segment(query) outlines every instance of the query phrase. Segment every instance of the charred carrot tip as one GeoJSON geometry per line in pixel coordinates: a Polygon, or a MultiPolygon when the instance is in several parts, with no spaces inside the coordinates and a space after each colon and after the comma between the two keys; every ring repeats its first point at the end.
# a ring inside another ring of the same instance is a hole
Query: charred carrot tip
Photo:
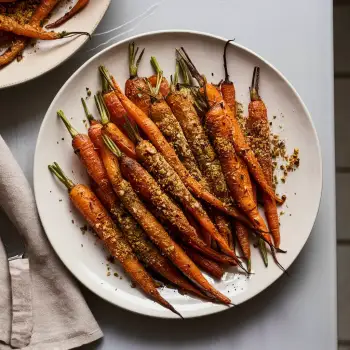
{"type": "Polygon", "coordinates": [[[66,38],[74,36],[80,36],[84,35],[89,37],[90,40],[91,38],[91,34],[87,32],[68,32],[64,31],[60,33],[59,34],[60,38],[66,38]]]}

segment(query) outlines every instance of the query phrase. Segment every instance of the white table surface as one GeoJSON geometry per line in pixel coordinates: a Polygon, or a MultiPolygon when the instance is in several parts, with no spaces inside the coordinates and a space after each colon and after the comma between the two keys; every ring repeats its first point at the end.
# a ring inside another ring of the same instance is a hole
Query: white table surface
{"type": "MultiPolygon", "coordinates": [[[[33,156],[37,135],[42,119],[54,96],[69,76],[84,62],[99,50],[125,37],[144,32],[163,29],[188,29],[208,32],[228,38],[236,38],[237,42],[257,52],[278,68],[293,84],[306,104],[313,118],[321,144],[323,156],[324,186],[320,209],[311,237],[299,257],[290,269],[290,277],[283,277],[260,295],[246,303],[223,313],[203,318],[183,321],[152,319],[124,311],[105,302],[82,287],[86,299],[104,332],[104,339],[81,348],[102,350],[121,349],[219,349],[300,350],[307,349],[336,350],[336,279],[335,218],[334,144],[332,0],[296,0],[292,1],[270,0],[162,0],[112,0],[112,5],[95,33],[105,33],[95,37],[72,58],[53,71],[33,81],[20,86],[0,91],[0,132],[9,145],[29,180],[32,181],[33,156]]],[[[0,233],[12,230],[6,218],[0,214],[0,233]]]]}

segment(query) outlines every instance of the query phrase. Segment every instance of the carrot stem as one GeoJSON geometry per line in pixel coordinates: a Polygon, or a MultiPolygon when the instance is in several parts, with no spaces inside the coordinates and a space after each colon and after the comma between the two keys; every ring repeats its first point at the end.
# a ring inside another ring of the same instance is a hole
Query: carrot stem
{"type": "Polygon", "coordinates": [[[259,90],[260,72],[260,68],[256,66],[254,68],[250,90],[250,95],[251,101],[257,101],[261,100],[260,96],[259,95],[259,90]]]}
{"type": "Polygon", "coordinates": [[[102,137],[104,142],[110,151],[118,158],[120,158],[122,155],[122,153],[116,145],[108,135],[103,135],[102,137]]]}
{"type": "Polygon", "coordinates": [[[48,166],[49,170],[58,178],[61,183],[65,185],[69,192],[71,190],[75,185],[65,174],[58,164],[59,163],[54,162],[53,164],[48,166]]]}
{"type": "Polygon", "coordinates": [[[259,250],[262,256],[263,260],[265,266],[268,267],[268,259],[266,245],[264,241],[260,238],[259,239],[258,243],[259,247],[259,250]]]}
{"type": "Polygon", "coordinates": [[[152,66],[157,74],[163,74],[163,71],[160,66],[158,61],[157,60],[155,56],[151,56],[150,62],[152,66]]]}
{"type": "Polygon", "coordinates": [[[81,101],[83,106],[84,112],[86,117],[89,121],[90,122],[94,120],[94,117],[93,116],[88,109],[88,108],[84,99],[85,98],[81,98],[81,101]]]}
{"type": "Polygon", "coordinates": [[[228,40],[225,45],[224,50],[223,56],[224,66],[225,74],[225,78],[224,82],[226,83],[230,83],[230,80],[228,72],[227,63],[227,58],[226,56],[227,48],[230,42],[234,41],[236,39],[231,39],[233,40],[228,40]]]}
{"type": "Polygon", "coordinates": [[[77,130],[73,127],[64,114],[65,113],[61,110],[57,111],[58,118],[59,116],[65,125],[72,138],[73,138],[79,134],[77,130]]]}
{"type": "Polygon", "coordinates": [[[136,47],[136,51],[135,48],[135,42],[133,42],[129,44],[129,69],[130,79],[132,79],[138,76],[138,68],[141,60],[144,53],[145,49],[143,49],[138,57],[137,56],[137,52],[138,54],[139,47],[136,47]]]}
{"type": "Polygon", "coordinates": [[[95,103],[101,118],[102,125],[105,125],[109,123],[110,119],[109,112],[106,106],[102,95],[101,92],[98,92],[96,96],[95,94],[94,97],[95,103]]]}
{"type": "Polygon", "coordinates": [[[199,85],[202,86],[205,84],[205,80],[204,78],[199,72],[186,52],[182,46],[181,49],[176,49],[176,51],[180,57],[180,62],[181,64],[181,60],[185,63],[192,76],[196,79],[199,85]]]}

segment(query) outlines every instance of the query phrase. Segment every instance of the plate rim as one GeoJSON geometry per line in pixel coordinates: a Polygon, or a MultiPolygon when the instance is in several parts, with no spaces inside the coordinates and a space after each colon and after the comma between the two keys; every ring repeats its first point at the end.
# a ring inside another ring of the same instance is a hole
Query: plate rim
{"type": "MultiPolygon", "coordinates": [[[[137,314],[164,319],[177,319],[177,317],[171,313],[166,312],[160,313],[150,310],[148,314],[142,310],[136,308],[131,308],[125,305],[121,302],[109,300],[81,279],[79,275],[74,273],[65,261],[61,257],[55,247],[46,231],[45,226],[41,218],[40,210],[37,201],[37,187],[39,186],[36,175],[36,166],[37,160],[38,144],[42,134],[44,122],[51,111],[56,101],[60,96],[68,84],[88,65],[106,52],[120,45],[122,45],[132,40],[136,40],[145,37],[166,34],[189,34],[219,40],[225,43],[228,39],[224,37],[201,31],[181,29],[168,29],[166,30],[156,30],[137,34],[112,44],[94,55],[85,62],[70,76],[57,93],[46,112],[41,124],[37,138],[35,149],[33,168],[33,178],[35,201],[41,222],[48,240],[59,258],[68,270],[71,273],[87,288],[99,297],[113,305],[117,306],[137,314]]],[[[286,77],[274,66],[261,56],[250,49],[234,41],[230,44],[256,57],[269,67],[285,82],[295,95],[306,115],[310,123],[316,142],[318,163],[320,170],[317,209],[312,220],[312,224],[305,240],[301,246],[295,257],[286,268],[287,269],[293,264],[308,241],[316,220],[320,207],[323,189],[323,166],[321,148],[320,143],[316,129],[310,113],[307,107],[294,87],[286,77]]],[[[218,313],[231,308],[225,306],[212,309],[206,309],[198,315],[194,310],[194,314],[186,315],[186,319],[202,317],[218,313]]],[[[251,296],[244,301],[237,304],[242,304],[254,298],[273,284],[283,275],[283,271],[280,271],[274,281],[264,288],[259,290],[254,296],[251,296]]]]}
{"type": "MultiPolygon", "coordinates": [[[[25,78],[12,83],[8,83],[4,85],[0,85],[0,90],[5,89],[26,83],[27,82],[34,80],[42,76],[58,67],[65,62],[70,58],[90,39],[87,35],[68,56],[63,59],[63,60],[58,62],[48,69],[41,72],[40,72],[32,77],[28,78],[25,78]]],[[[91,31],[90,35],[92,35],[95,31],[98,25],[99,25],[107,11],[110,5],[112,0],[106,0],[106,6],[101,13],[101,15],[92,28],[91,31]]],[[[6,69],[5,66],[4,69],[6,69]]]]}

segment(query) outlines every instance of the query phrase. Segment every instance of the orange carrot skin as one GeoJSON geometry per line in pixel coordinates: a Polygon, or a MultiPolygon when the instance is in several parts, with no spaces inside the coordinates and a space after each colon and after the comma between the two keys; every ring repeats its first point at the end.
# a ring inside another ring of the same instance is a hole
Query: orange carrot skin
{"type": "Polygon", "coordinates": [[[45,27],[49,29],[50,29],[58,27],[66,22],[76,14],[82,10],[89,2],[89,0],[78,0],[78,1],[71,10],[66,13],[60,18],[53,23],[50,24],[45,27]]]}
{"type": "Polygon", "coordinates": [[[136,153],[134,144],[115,124],[110,122],[104,126],[104,129],[109,137],[113,140],[121,151],[130,157],[134,159],[136,159],[136,153]]]}
{"type": "Polygon", "coordinates": [[[174,242],[154,216],[149,212],[133,190],[130,184],[122,178],[117,158],[104,146],[101,154],[110,180],[117,195],[126,208],[134,217],[150,238],[169,259],[193,282],[206,294],[214,297],[225,304],[229,304],[231,300],[211,286],[201,273],[197,267],[181,248],[174,242]]]}
{"type": "Polygon", "coordinates": [[[40,4],[35,11],[30,21],[30,23],[34,26],[40,26],[41,22],[48,16],[59,1],[60,0],[42,0],[40,4]]]}
{"type": "Polygon", "coordinates": [[[223,99],[228,106],[232,112],[233,115],[236,116],[236,96],[235,87],[233,83],[231,82],[226,82],[224,81],[221,85],[221,92],[223,99]]]}
{"type": "Polygon", "coordinates": [[[128,98],[131,101],[139,108],[148,116],[150,111],[151,99],[149,94],[150,92],[146,82],[144,78],[137,77],[127,80],[125,84],[125,94],[128,98]]]}
{"type": "MultiPolygon", "coordinates": [[[[123,106],[118,98],[113,91],[106,93],[103,95],[104,101],[109,112],[110,116],[110,120],[117,126],[118,126],[123,133],[126,134],[126,132],[124,132],[125,118],[127,117],[127,114],[123,106]]],[[[135,125],[133,121],[131,121],[134,125],[135,125]]]]}
{"type": "Polygon", "coordinates": [[[214,145],[216,149],[220,159],[225,177],[232,196],[235,200],[238,206],[244,211],[251,221],[255,223],[263,233],[261,233],[268,242],[271,243],[270,235],[266,233],[268,230],[264,221],[259,212],[255,202],[251,195],[251,190],[247,189],[244,180],[244,174],[240,165],[238,157],[232,144],[229,140],[232,138],[233,130],[230,117],[225,112],[224,107],[220,104],[215,104],[206,115],[206,123],[207,129],[210,133],[214,141],[214,145]]]}
{"type": "Polygon", "coordinates": [[[221,279],[224,273],[224,270],[222,266],[211,260],[200,255],[198,252],[193,249],[189,247],[184,247],[184,249],[187,254],[193,261],[195,263],[206,272],[210,274],[212,276],[218,279],[221,279]]]}
{"type": "Polygon", "coordinates": [[[173,309],[169,303],[161,297],[152,279],[138,261],[131,248],[106,211],[98,199],[88,187],[84,185],[76,185],[70,192],[69,196],[73,204],[77,208],[104,243],[112,255],[120,262],[127,273],[129,273],[133,280],[142,288],[145,293],[162,305],[170,309],[173,309]]]}
{"type": "MultiPolygon", "coordinates": [[[[168,80],[164,77],[163,77],[160,85],[159,92],[165,99],[167,96],[170,92],[170,86],[168,80]]],[[[151,86],[155,87],[157,84],[157,75],[153,75],[148,78],[148,79],[151,85],[151,86]]]]}
{"type": "MultiPolygon", "coordinates": [[[[270,146],[270,131],[266,107],[263,101],[251,101],[248,108],[249,116],[247,120],[247,127],[252,135],[252,140],[257,139],[258,145],[251,145],[254,151],[255,146],[260,152],[256,152],[256,156],[262,168],[265,177],[269,185],[272,186],[272,179],[273,175],[272,170],[272,160],[270,146]]],[[[275,246],[279,249],[280,243],[280,230],[278,213],[275,200],[263,193],[263,200],[265,213],[269,228],[274,240],[275,246]]]]}
{"type": "Polygon", "coordinates": [[[157,127],[149,117],[144,113],[123,94],[112,76],[111,78],[114,86],[115,92],[131,118],[133,118],[138,125],[144,132],[156,147],[158,151],[162,153],[168,162],[179,175],[182,180],[189,189],[196,195],[210,204],[216,207],[228,215],[232,216],[245,223],[249,226],[253,225],[237,210],[233,207],[229,208],[206,190],[192,177],[181,163],[172,147],[168,143],[157,127]]]}

